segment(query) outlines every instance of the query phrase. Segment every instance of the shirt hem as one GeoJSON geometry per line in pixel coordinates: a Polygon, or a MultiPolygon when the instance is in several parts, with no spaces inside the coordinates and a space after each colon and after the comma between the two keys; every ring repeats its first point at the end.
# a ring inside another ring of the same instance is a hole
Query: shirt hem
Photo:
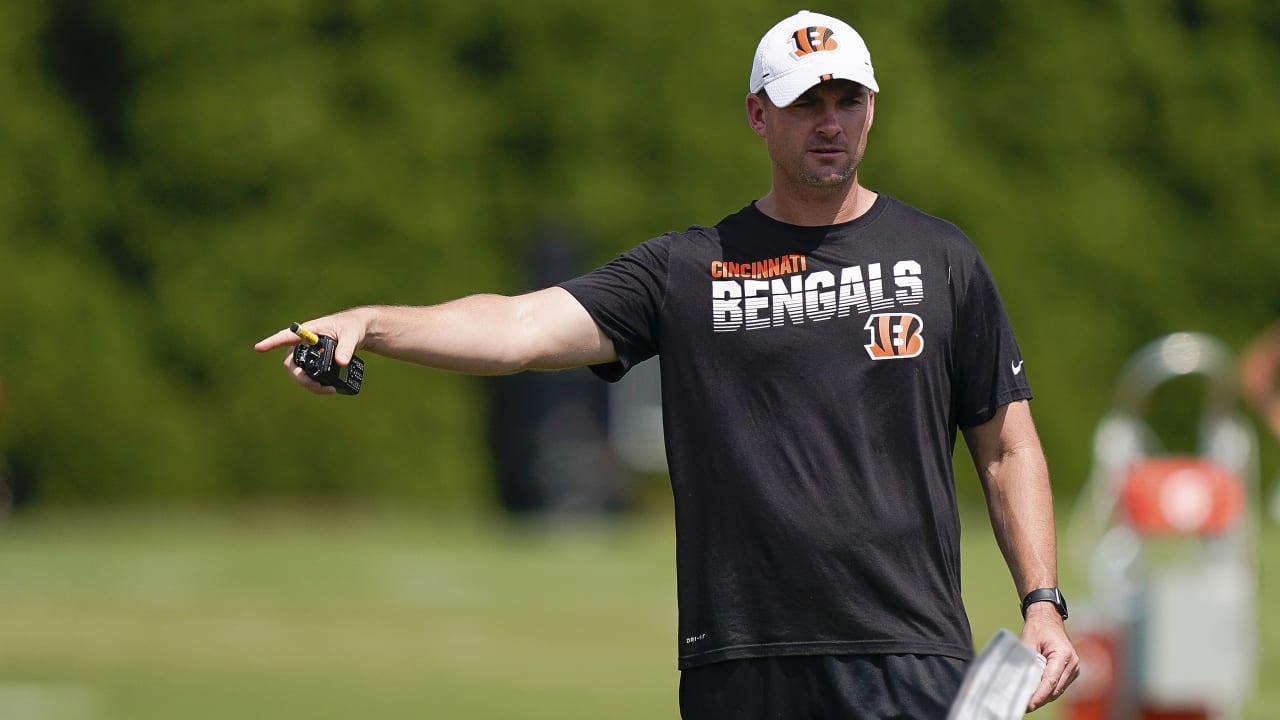
{"type": "Polygon", "coordinates": [[[683,656],[678,658],[678,669],[683,670],[724,661],[763,657],[821,655],[891,655],[906,654],[947,656],[966,661],[973,660],[974,649],[962,645],[900,642],[896,641],[815,641],[809,642],[750,644],[736,645],[683,656]]]}

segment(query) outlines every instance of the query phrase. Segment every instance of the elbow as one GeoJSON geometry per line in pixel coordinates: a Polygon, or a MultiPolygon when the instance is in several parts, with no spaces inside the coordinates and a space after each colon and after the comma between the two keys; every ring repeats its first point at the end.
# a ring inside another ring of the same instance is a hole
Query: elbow
{"type": "Polygon", "coordinates": [[[539,369],[543,366],[543,352],[536,333],[530,332],[527,326],[517,325],[510,334],[508,341],[502,344],[502,351],[490,358],[481,374],[493,376],[514,375],[528,370],[539,369]]]}
{"type": "Polygon", "coordinates": [[[467,370],[468,374],[493,377],[513,375],[535,367],[532,360],[527,356],[512,352],[499,356],[487,358],[478,364],[469,366],[467,370]]]}
{"type": "Polygon", "coordinates": [[[470,358],[465,371],[471,374],[485,376],[503,376],[516,374],[536,367],[539,358],[540,344],[536,320],[519,298],[499,297],[491,307],[496,311],[489,314],[484,322],[485,328],[472,348],[462,350],[470,358]]]}

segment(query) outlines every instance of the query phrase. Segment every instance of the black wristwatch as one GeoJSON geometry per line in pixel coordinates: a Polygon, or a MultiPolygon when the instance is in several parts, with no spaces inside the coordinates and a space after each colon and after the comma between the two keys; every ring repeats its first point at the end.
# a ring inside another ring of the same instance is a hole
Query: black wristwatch
{"type": "Polygon", "coordinates": [[[1061,616],[1064,620],[1068,618],[1068,610],[1066,601],[1059,587],[1034,589],[1021,600],[1021,612],[1025,621],[1027,610],[1030,605],[1040,602],[1052,602],[1061,616]]]}

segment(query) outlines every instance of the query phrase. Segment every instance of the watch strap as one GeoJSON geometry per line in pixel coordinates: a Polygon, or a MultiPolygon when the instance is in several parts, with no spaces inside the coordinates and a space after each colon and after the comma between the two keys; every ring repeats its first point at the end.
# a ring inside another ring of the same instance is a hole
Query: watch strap
{"type": "Polygon", "coordinates": [[[1052,588],[1041,588],[1030,591],[1021,601],[1021,611],[1024,621],[1030,605],[1040,602],[1052,602],[1064,620],[1068,618],[1068,611],[1065,599],[1058,587],[1052,588]]]}

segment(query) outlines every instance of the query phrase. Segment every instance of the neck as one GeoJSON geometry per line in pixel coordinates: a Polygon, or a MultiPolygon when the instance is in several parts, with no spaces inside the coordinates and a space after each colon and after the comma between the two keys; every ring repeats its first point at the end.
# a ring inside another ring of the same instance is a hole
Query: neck
{"type": "Polygon", "coordinates": [[[809,193],[786,193],[778,191],[778,184],[755,204],[761,212],[779,221],[801,226],[822,226],[848,222],[866,213],[876,201],[877,193],[861,186],[855,177],[848,187],[837,189],[817,189],[809,193]]]}

